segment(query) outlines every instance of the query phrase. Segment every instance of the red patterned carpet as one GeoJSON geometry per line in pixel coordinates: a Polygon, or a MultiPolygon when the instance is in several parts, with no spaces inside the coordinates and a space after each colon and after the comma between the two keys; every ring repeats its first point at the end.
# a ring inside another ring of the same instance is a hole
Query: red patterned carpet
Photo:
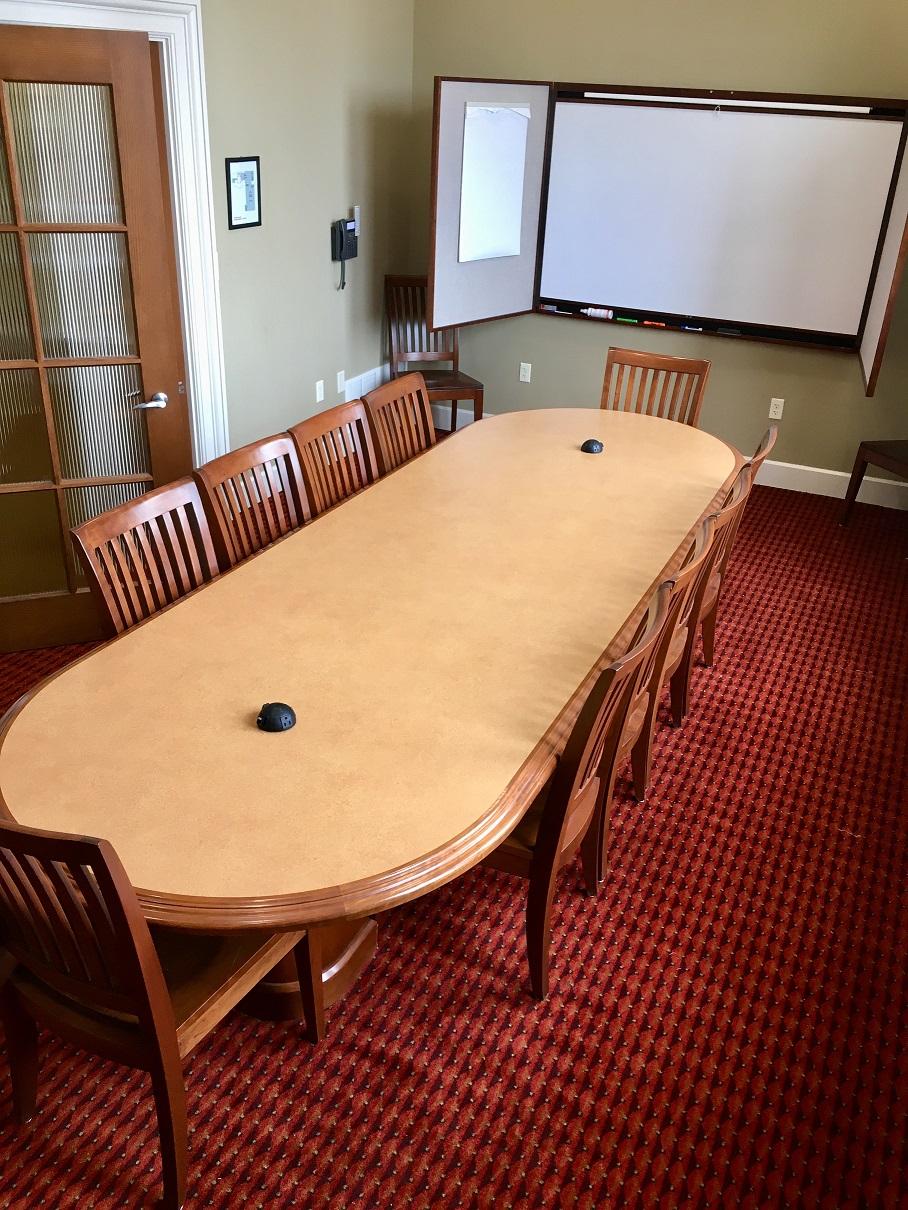
{"type": "MultiPolygon", "coordinates": [[[[187,1064],[191,1128],[191,1207],[575,1207],[684,1206],[901,1207],[908,1205],[906,1172],[908,880],[908,692],[908,517],[861,506],[847,532],[836,527],[836,502],[758,487],[741,531],[720,633],[720,665],[695,675],[695,711],[681,732],[660,731],[651,799],[641,808],[623,791],[616,804],[610,877],[598,902],[581,898],[573,871],[563,876],[558,901],[552,995],[540,1006],[525,994],[521,883],[479,871],[383,919],[379,955],[351,994],[329,1014],[329,1038],[314,1051],[288,1026],[273,1027],[235,1014],[204,1043],[187,1064]]],[[[154,1113],[145,1080],[45,1037],[39,1113],[26,1129],[12,1124],[6,1070],[0,1062],[0,1206],[132,1208],[158,1192],[154,1113]]],[[[8,701],[73,652],[0,658],[0,702],[8,701]]]]}

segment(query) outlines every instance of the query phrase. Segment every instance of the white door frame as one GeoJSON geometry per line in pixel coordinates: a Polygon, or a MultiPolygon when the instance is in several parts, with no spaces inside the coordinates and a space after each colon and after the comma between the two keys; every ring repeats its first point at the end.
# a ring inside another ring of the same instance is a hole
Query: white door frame
{"type": "Polygon", "coordinates": [[[186,357],[194,464],[199,465],[229,450],[225,378],[203,55],[200,0],[0,0],[0,23],[137,31],[147,33],[150,40],[162,43],[163,84],[176,244],[176,256],[186,357]]]}

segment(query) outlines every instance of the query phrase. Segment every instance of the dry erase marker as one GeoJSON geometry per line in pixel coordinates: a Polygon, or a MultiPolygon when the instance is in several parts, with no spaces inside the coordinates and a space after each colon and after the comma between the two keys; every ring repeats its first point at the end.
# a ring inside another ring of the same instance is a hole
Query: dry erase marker
{"type": "Polygon", "coordinates": [[[640,322],[636,318],[616,316],[615,318],[616,322],[630,324],[637,324],[640,322]]]}
{"type": "Polygon", "coordinates": [[[722,327],[717,328],[719,334],[734,336],[740,336],[741,334],[740,330],[734,328],[722,327]]]}
{"type": "Polygon", "coordinates": [[[686,325],[682,325],[682,330],[693,332],[703,332],[704,329],[702,327],[698,327],[686,325]]]}
{"type": "Polygon", "coordinates": [[[572,312],[560,309],[552,305],[544,304],[540,304],[540,310],[550,313],[562,315],[572,315],[572,312]]]}
{"type": "Polygon", "coordinates": [[[651,321],[643,321],[643,326],[648,326],[661,328],[665,328],[666,326],[665,322],[651,321]]]}

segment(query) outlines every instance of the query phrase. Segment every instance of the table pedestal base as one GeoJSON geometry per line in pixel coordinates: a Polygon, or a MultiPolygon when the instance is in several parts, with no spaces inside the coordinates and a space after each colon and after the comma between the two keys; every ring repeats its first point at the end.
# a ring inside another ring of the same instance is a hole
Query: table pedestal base
{"type": "MultiPolygon", "coordinates": [[[[338,920],[317,926],[321,949],[324,1004],[327,1009],[345,995],[374,954],[377,942],[377,922],[372,918],[361,920],[338,920]]],[[[292,955],[286,955],[242,1002],[241,1009],[261,1019],[278,1021],[303,1019],[304,1011],[292,955]]]]}

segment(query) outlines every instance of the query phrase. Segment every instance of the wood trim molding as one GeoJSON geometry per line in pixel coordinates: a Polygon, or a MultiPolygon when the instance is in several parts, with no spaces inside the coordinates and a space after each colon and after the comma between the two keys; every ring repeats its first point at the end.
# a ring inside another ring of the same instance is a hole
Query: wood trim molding
{"type": "Polygon", "coordinates": [[[186,353],[194,463],[199,465],[229,450],[226,390],[216,248],[213,191],[210,162],[201,21],[201,0],[0,0],[0,23],[143,32],[162,45],[163,82],[176,243],[177,266],[186,353]]]}

